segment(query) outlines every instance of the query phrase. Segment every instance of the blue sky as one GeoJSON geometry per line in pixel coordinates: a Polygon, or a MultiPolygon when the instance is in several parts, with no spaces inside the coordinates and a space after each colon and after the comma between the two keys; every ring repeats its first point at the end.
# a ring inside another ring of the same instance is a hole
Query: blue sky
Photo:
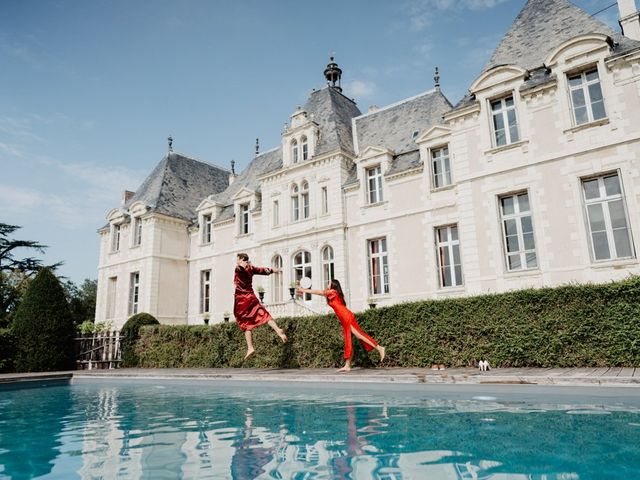
{"type": "MultiPolygon", "coordinates": [[[[442,90],[454,104],[461,98],[526,1],[522,0],[338,0],[310,1],[116,0],[1,0],[0,5],[0,222],[22,225],[19,237],[50,245],[44,260],[66,262],[59,272],[77,282],[96,277],[99,245],[96,229],[103,225],[108,211],[119,204],[122,189],[135,190],[166,152],[166,138],[171,133],[176,151],[226,167],[235,158],[238,171],[250,161],[257,136],[263,151],[279,145],[282,127],[298,104],[303,104],[312,89],[324,86],[323,72],[331,51],[342,69],[344,94],[355,99],[364,113],[370,105],[384,106],[433,88],[433,66],[440,66],[442,90]]],[[[581,0],[574,2],[591,14],[611,4],[612,0],[581,0]]],[[[614,6],[597,17],[617,28],[617,10],[614,6]]]]}

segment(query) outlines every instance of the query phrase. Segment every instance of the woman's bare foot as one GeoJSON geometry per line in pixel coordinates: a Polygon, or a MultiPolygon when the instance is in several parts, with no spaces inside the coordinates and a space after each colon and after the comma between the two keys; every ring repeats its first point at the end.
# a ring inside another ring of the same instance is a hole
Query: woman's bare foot
{"type": "Polygon", "coordinates": [[[346,365],[336,371],[336,373],[348,372],[351,371],[351,367],[346,365]]]}
{"type": "Polygon", "coordinates": [[[248,349],[246,354],[244,358],[244,360],[248,359],[255,351],[255,349],[251,348],[252,349],[248,349]]]}
{"type": "Polygon", "coordinates": [[[276,330],[277,335],[281,338],[282,342],[285,343],[287,342],[288,338],[282,329],[281,329],[277,331],[276,330]]]}
{"type": "Polygon", "coordinates": [[[378,351],[380,355],[380,363],[382,363],[385,357],[385,347],[379,346],[378,347],[378,351]]]}

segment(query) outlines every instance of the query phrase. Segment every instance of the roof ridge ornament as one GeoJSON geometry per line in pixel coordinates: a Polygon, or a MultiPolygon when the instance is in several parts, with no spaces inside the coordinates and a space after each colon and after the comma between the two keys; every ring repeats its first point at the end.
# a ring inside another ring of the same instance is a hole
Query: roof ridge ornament
{"type": "Polygon", "coordinates": [[[436,91],[440,91],[440,79],[439,68],[437,65],[435,68],[435,73],[434,77],[435,87],[436,91]]]}
{"type": "Polygon", "coordinates": [[[327,66],[324,71],[324,75],[327,81],[327,85],[335,89],[340,92],[342,92],[341,83],[341,79],[342,71],[334,60],[335,58],[335,52],[331,53],[329,62],[327,66]]]}
{"type": "Polygon", "coordinates": [[[171,135],[170,134],[167,140],[168,142],[168,152],[173,152],[173,146],[172,148],[173,140],[173,139],[171,135]]]}
{"type": "Polygon", "coordinates": [[[259,138],[256,138],[255,149],[255,156],[257,157],[259,154],[259,138]]]}

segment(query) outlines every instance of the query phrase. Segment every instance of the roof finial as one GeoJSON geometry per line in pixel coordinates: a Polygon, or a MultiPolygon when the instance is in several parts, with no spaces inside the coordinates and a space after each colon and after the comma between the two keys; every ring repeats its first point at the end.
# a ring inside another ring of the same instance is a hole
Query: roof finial
{"type": "Polygon", "coordinates": [[[259,138],[256,138],[255,151],[255,155],[258,156],[259,152],[259,138]]]}
{"type": "Polygon", "coordinates": [[[335,56],[335,52],[332,52],[329,63],[324,71],[324,75],[327,81],[327,84],[342,93],[341,85],[341,77],[342,71],[334,60],[335,56]]]}
{"type": "Polygon", "coordinates": [[[168,151],[171,152],[173,151],[172,145],[173,143],[173,139],[171,135],[170,135],[167,140],[168,140],[168,151]]]}
{"type": "Polygon", "coordinates": [[[435,88],[438,92],[440,89],[440,80],[439,69],[437,65],[435,68],[434,83],[435,81],[435,88]]]}
{"type": "Polygon", "coordinates": [[[230,163],[231,163],[231,171],[232,175],[235,175],[235,160],[232,159],[230,163]]]}

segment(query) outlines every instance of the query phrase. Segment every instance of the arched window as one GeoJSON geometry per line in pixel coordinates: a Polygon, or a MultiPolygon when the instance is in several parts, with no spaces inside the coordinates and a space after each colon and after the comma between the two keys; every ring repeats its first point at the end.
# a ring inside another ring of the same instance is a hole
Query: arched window
{"type": "MultiPolygon", "coordinates": [[[[274,273],[270,276],[271,280],[272,302],[275,303],[279,303],[283,302],[283,276],[282,272],[278,273],[274,273]]],[[[271,266],[275,269],[282,269],[283,265],[282,257],[279,255],[275,255],[272,260],[271,266]]]]}
{"type": "Polygon", "coordinates": [[[321,254],[322,262],[323,282],[322,289],[326,288],[330,280],[335,279],[335,272],[334,255],[333,250],[331,246],[325,246],[322,250],[321,254]]]}
{"type": "Polygon", "coordinates": [[[294,183],[291,189],[291,210],[292,216],[291,214],[292,221],[298,221],[300,218],[300,205],[299,190],[298,185],[294,183]]]}
{"type": "MultiPolygon", "coordinates": [[[[309,252],[304,250],[295,254],[293,258],[292,273],[292,280],[297,285],[300,280],[304,277],[312,278],[311,257],[309,252]]],[[[303,295],[298,295],[298,298],[301,298],[306,301],[311,301],[311,294],[306,293],[303,295]]]]}
{"type": "Polygon", "coordinates": [[[302,160],[304,161],[308,160],[308,143],[307,138],[308,137],[304,136],[301,138],[302,156],[302,160]]]}
{"type": "Polygon", "coordinates": [[[307,181],[304,181],[301,186],[302,214],[302,218],[306,219],[309,218],[309,185],[307,181]]]}
{"type": "Polygon", "coordinates": [[[293,139],[291,143],[291,150],[292,160],[293,164],[298,163],[299,156],[298,151],[298,144],[297,140],[293,139]]]}

